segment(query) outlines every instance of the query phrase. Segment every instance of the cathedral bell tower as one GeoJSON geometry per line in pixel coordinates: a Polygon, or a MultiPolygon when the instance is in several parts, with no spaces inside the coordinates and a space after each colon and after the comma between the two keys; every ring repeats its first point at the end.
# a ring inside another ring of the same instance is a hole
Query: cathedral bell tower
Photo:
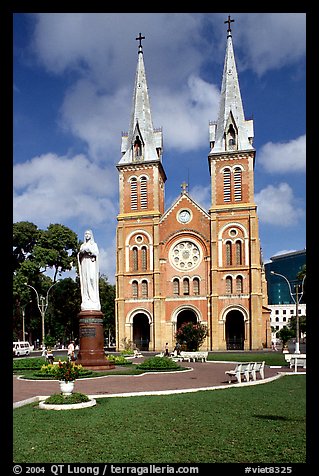
{"type": "Polygon", "coordinates": [[[164,186],[166,177],[162,164],[162,130],[153,128],[152,117],[144,64],[142,40],[146,38],[140,35],[135,39],[139,41],[138,54],[138,59],[133,96],[131,118],[128,133],[123,133],[121,150],[122,156],[117,166],[119,174],[119,209],[117,230],[116,285],[116,340],[118,348],[122,350],[128,341],[133,341],[142,349],[152,350],[154,346],[153,333],[153,324],[154,308],[159,282],[159,221],[164,211],[164,186]]]}
{"type": "Polygon", "coordinates": [[[209,124],[210,151],[208,159],[211,182],[211,206],[209,211],[211,219],[211,305],[212,319],[211,340],[213,349],[256,349],[261,347],[261,343],[268,345],[269,335],[269,314],[266,307],[265,285],[258,230],[257,206],[254,201],[254,174],[255,152],[253,145],[253,120],[245,120],[239,84],[233,46],[232,34],[230,26],[233,21],[228,16],[227,42],[222,81],[218,120],[209,124]]]}

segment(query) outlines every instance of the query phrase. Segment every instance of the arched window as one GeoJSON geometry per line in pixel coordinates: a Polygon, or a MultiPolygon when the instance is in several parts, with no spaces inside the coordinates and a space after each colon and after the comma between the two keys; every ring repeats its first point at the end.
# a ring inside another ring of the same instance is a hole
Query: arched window
{"type": "Polygon", "coordinates": [[[147,248],[148,247],[144,246],[141,248],[142,256],[142,270],[147,270],[147,248]]]}
{"type": "Polygon", "coordinates": [[[131,209],[133,210],[137,210],[137,181],[136,177],[132,177],[130,181],[131,187],[131,209]]]}
{"type": "Polygon", "coordinates": [[[138,269],[138,249],[139,248],[135,247],[132,249],[133,259],[133,271],[137,271],[138,269]]]}
{"type": "Polygon", "coordinates": [[[242,242],[239,240],[237,240],[235,245],[236,247],[236,265],[242,265],[242,242]]]}
{"type": "Polygon", "coordinates": [[[237,201],[241,201],[242,199],[242,172],[240,167],[236,167],[234,170],[234,200],[237,201]]]}
{"type": "Polygon", "coordinates": [[[242,276],[237,276],[236,279],[236,294],[242,294],[243,292],[243,280],[242,276]]]}
{"type": "Polygon", "coordinates": [[[137,281],[133,281],[132,284],[132,294],[133,298],[138,298],[138,283],[137,281]]]}
{"type": "Polygon", "coordinates": [[[224,170],[223,175],[224,194],[224,202],[230,202],[231,200],[231,172],[229,168],[228,168],[224,170]]]}
{"type": "Polygon", "coordinates": [[[193,281],[193,294],[195,295],[199,295],[200,293],[200,285],[199,278],[194,278],[193,281]]]}
{"type": "Polygon", "coordinates": [[[145,280],[143,280],[141,284],[142,290],[142,296],[143,298],[147,298],[148,296],[148,282],[145,280]]]}
{"type": "Polygon", "coordinates": [[[141,157],[142,155],[142,145],[139,136],[137,135],[135,139],[133,147],[134,151],[134,158],[137,159],[141,157]]]}
{"type": "Polygon", "coordinates": [[[180,293],[179,279],[175,278],[173,281],[173,294],[175,295],[179,295],[180,293]]]}
{"type": "Polygon", "coordinates": [[[226,283],[226,294],[232,294],[232,278],[231,276],[227,276],[225,281],[226,283]]]}
{"type": "Polygon", "coordinates": [[[231,266],[232,264],[232,243],[229,241],[227,241],[226,244],[226,264],[227,266],[231,266]]]}
{"type": "Polygon", "coordinates": [[[142,176],[140,180],[140,192],[141,208],[143,209],[147,209],[148,205],[147,185],[147,178],[148,177],[142,176]]]}
{"type": "Polygon", "coordinates": [[[189,280],[188,278],[184,278],[183,281],[183,294],[185,295],[189,295],[189,280]]]}

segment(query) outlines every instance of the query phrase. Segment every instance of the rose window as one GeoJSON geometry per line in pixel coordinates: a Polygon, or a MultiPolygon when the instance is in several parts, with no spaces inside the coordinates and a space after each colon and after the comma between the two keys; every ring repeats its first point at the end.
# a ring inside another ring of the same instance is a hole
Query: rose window
{"type": "Polygon", "coordinates": [[[182,270],[188,270],[192,269],[197,266],[200,261],[200,251],[197,245],[192,242],[188,241],[184,241],[175,245],[171,251],[171,262],[177,269],[182,270]]]}

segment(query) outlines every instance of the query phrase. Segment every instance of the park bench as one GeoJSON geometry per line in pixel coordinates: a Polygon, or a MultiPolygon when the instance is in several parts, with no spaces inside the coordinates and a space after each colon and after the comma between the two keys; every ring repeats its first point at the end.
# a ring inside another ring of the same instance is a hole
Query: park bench
{"type": "Polygon", "coordinates": [[[235,377],[240,384],[243,376],[248,383],[251,377],[255,381],[259,373],[261,379],[264,379],[264,369],[265,361],[262,362],[252,362],[238,363],[234,370],[225,371],[225,374],[230,377],[229,382],[231,384],[231,377],[235,377]]]}
{"type": "Polygon", "coordinates": [[[300,367],[305,368],[306,368],[306,357],[295,356],[291,356],[290,363],[290,368],[300,367]]]}
{"type": "Polygon", "coordinates": [[[196,361],[207,362],[208,352],[201,351],[197,351],[191,352],[181,351],[180,356],[182,359],[183,360],[190,362],[191,361],[195,362],[196,361]]]}
{"type": "Polygon", "coordinates": [[[255,362],[253,363],[253,367],[251,371],[251,373],[253,380],[257,380],[257,374],[259,374],[262,380],[263,378],[264,380],[264,371],[265,361],[261,361],[263,362],[255,362]]]}
{"type": "Polygon", "coordinates": [[[234,370],[224,371],[226,372],[224,373],[230,377],[229,382],[230,384],[231,382],[231,377],[235,377],[237,379],[238,383],[241,383],[242,379],[242,377],[245,377],[246,381],[248,382],[250,378],[250,373],[252,369],[252,363],[248,362],[249,363],[241,363],[237,364],[234,370]]]}

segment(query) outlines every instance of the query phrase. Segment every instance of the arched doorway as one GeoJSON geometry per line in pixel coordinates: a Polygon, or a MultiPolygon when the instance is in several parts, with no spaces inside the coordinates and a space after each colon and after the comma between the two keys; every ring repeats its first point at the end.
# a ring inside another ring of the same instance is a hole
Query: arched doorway
{"type": "Polygon", "coordinates": [[[225,327],[226,335],[226,346],[227,350],[244,350],[245,328],[244,321],[244,317],[241,311],[237,310],[232,310],[227,313],[225,327]]]}
{"type": "Polygon", "coordinates": [[[177,331],[183,323],[187,322],[191,322],[195,324],[197,323],[197,317],[195,312],[191,309],[184,309],[180,311],[177,317],[177,321],[176,325],[177,331]]]}
{"type": "Polygon", "coordinates": [[[146,314],[142,313],[139,313],[134,316],[133,321],[133,341],[139,350],[145,350],[143,351],[149,350],[150,332],[150,327],[148,318],[146,314]]]}

